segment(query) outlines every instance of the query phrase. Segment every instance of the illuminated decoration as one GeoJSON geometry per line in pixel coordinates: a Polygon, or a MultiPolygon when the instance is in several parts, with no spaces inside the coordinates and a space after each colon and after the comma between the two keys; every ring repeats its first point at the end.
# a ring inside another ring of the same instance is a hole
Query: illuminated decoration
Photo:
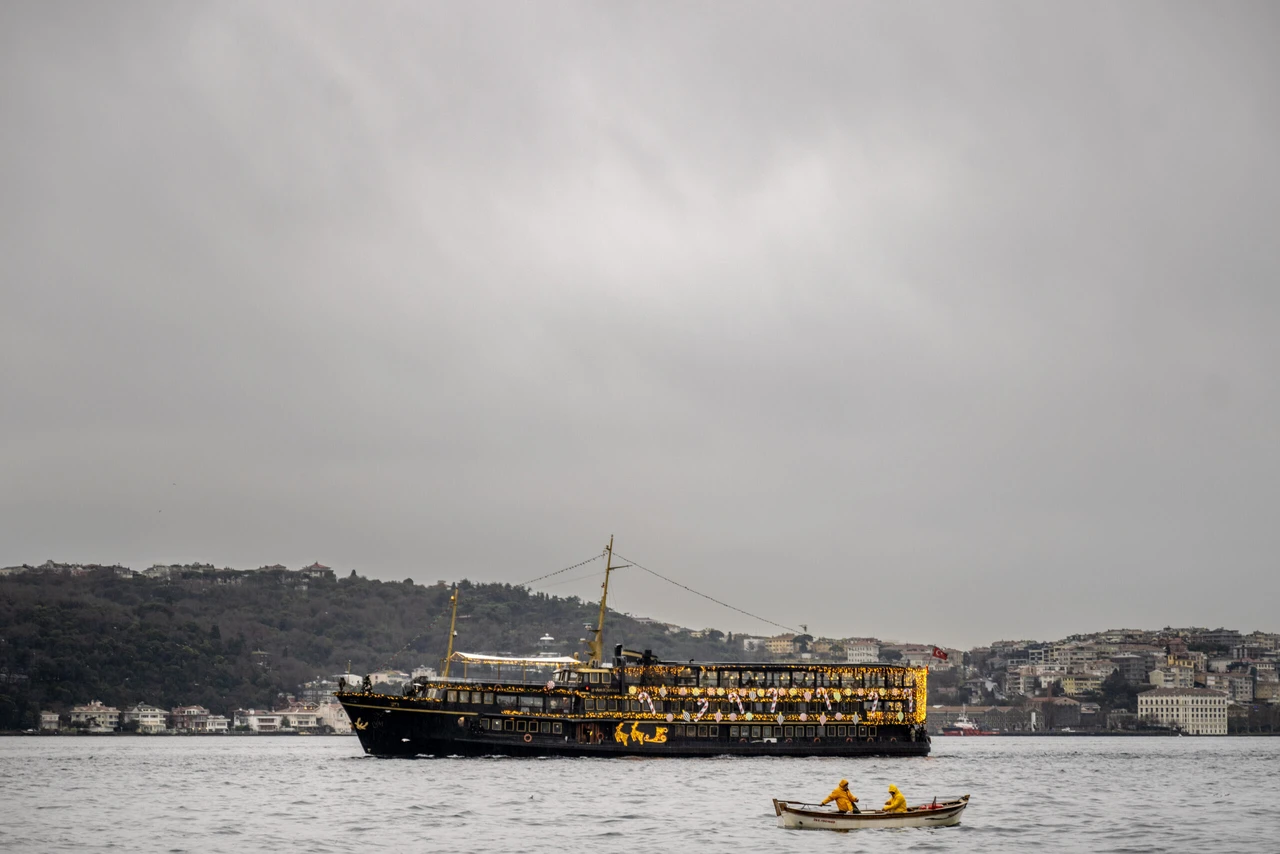
{"type": "Polygon", "coordinates": [[[656,727],[652,736],[641,730],[639,721],[632,721],[630,731],[625,730],[626,721],[619,722],[614,732],[615,741],[625,746],[632,740],[636,745],[667,743],[667,727],[656,727]]]}
{"type": "Polygon", "coordinates": [[[651,714],[656,714],[656,709],[651,697],[647,691],[642,691],[638,693],[637,698],[641,703],[647,703],[651,714]]]}
{"type": "MultiPolygon", "coordinates": [[[[449,690],[558,698],[567,705],[559,710],[536,711],[519,708],[501,708],[483,713],[520,719],[589,720],[636,720],[671,723],[677,720],[712,719],[718,723],[744,719],[753,689],[759,708],[751,709],[752,721],[764,717],[765,711],[776,722],[809,722],[819,709],[800,710],[789,703],[812,702],[816,696],[835,721],[869,725],[925,723],[927,711],[927,670],[918,668],[851,666],[790,666],[769,664],[769,673],[820,675],[830,681],[843,680],[842,686],[744,688],[652,686],[652,680],[644,680],[649,687],[628,686],[624,693],[604,685],[558,684],[550,689],[541,684],[517,685],[509,683],[436,682],[423,686],[418,697],[394,697],[391,708],[430,709],[445,706],[449,690]],[[618,701],[617,711],[604,711],[606,701],[618,701]],[[589,698],[599,705],[594,709],[585,709],[581,703],[589,698]],[[682,709],[691,696],[697,700],[696,708],[682,709]],[[654,692],[668,707],[658,710],[654,692]]],[[[343,692],[343,696],[387,697],[372,691],[355,690],[343,692]]],[[[691,668],[662,666],[668,671],[686,673],[691,668]]],[[[654,668],[627,667],[627,672],[651,672],[654,668]]],[[[720,675],[733,670],[721,665],[720,675]]],[[[713,677],[714,669],[705,669],[713,677]]]]}

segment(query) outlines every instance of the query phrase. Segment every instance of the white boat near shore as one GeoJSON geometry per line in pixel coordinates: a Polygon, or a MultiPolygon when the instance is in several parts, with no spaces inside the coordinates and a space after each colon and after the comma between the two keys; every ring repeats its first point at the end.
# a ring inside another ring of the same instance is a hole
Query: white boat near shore
{"type": "Polygon", "coordinates": [[[959,824],[961,815],[970,800],[967,794],[958,799],[945,801],[935,801],[931,804],[909,808],[907,812],[864,811],[856,813],[842,813],[832,808],[814,804],[794,803],[773,799],[779,827],[787,829],[816,830],[846,830],[874,828],[931,827],[945,827],[959,824]]]}

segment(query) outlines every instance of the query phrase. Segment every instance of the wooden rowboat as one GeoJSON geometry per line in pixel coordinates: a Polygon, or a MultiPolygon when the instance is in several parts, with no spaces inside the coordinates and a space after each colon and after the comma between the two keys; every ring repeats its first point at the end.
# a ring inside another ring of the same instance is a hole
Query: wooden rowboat
{"type": "Polygon", "coordinates": [[[793,803],[772,799],[780,828],[811,830],[846,830],[872,828],[939,827],[959,825],[961,815],[970,800],[967,794],[956,800],[936,801],[930,804],[909,808],[907,812],[864,811],[857,813],[842,813],[831,808],[813,804],[793,803]]]}

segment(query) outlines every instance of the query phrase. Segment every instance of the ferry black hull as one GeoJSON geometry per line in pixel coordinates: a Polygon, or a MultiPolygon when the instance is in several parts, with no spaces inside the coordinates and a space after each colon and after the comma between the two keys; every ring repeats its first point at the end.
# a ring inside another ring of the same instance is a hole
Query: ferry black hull
{"type": "MultiPolygon", "coordinates": [[[[880,726],[873,737],[825,735],[821,737],[730,738],[730,721],[720,721],[716,738],[681,738],[673,734],[682,721],[611,719],[566,716],[558,722],[561,733],[523,733],[483,729],[477,713],[443,709],[411,698],[359,693],[343,693],[338,696],[352,721],[365,754],[386,757],[444,756],[576,757],[708,757],[729,755],[795,757],[926,756],[931,751],[928,737],[910,726],[880,726]],[[581,739],[581,727],[594,726],[599,734],[597,739],[581,739]]],[[[822,728],[799,726],[795,729],[837,730],[834,725],[822,728]]]]}

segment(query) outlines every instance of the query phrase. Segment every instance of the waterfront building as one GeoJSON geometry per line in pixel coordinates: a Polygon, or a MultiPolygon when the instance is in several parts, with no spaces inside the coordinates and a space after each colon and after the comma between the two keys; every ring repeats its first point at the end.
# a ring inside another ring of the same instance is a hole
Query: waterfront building
{"type": "Polygon", "coordinates": [[[136,723],[138,733],[157,733],[166,731],[166,712],[160,708],[143,703],[139,703],[133,707],[122,712],[120,720],[122,724],[136,723]]]}
{"type": "Polygon", "coordinates": [[[177,731],[186,732],[206,732],[208,720],[210,713],[208,709],[198,705],[174,708],[170,711],[169,719],[171,728],[177,731]]]}
{"type": "Polygon", "coordinates": [[[1227,714],[1228,698],[1226,694],[1218,691],[1196,688],[1158,688],[1138,695],[1138,719],[1149,722],[1176,728],[1185,733],[1195,735],[1225,735],[1227,731],[1227,714]]]}
{"type": "Polygon", "coordinates": [[[279,716],[279,728],[301,732],[318,732],[320,724],[318,718],[319,703],[293,703],[283,709],[277,710],[273,713],[279,716]]]}
{"type": "Polygon", "coordinates": [[[317,716],[321,727],[328,727],[338,734],[348,734],[352,732],[351,721],[342,705],[337,702],[321,702],[317,711],[317,716]]]}
{"type": "Polygon", "coordinates": [[[259,733],[278,732],[281,728],[281,716],[275,712],[250,709],[239,709],[234,711],[233,724],[236,729],[246,729],[251,732],[259,733]]]}
{"type": "Polygon", "coordinates": [[[113,707],[104,705],[101,701],[95,700],[87,704],[74,706],[70,713],[70,720],[73,727],[83,728],[90,732],[110,732],[118,729],[120,714],[119,710],[113,707]]]}
{"type": "Polygon", "coordinates": [[[230,721],[226,716],[210,714],[206,721],[206,732],[211,733],[224,733],[228,732],[230,721]]]}
{"type": "Polygon", "coordinates": [[[41,711],[41,725],[40,727],[41,731],[49,731],[56,732],[60,730],[60,718],[57,712],[47,711],[41,711]]]}

